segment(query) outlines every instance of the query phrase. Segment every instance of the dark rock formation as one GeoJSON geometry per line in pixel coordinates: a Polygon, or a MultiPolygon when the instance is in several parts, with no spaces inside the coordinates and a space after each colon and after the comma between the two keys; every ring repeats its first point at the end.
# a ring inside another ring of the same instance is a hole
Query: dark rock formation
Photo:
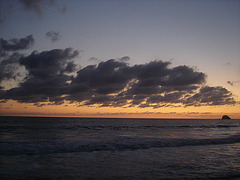
{"type": "Polygon", "coordinates": [[[231,119],[229,116],[225,115],[224,116],[223,114],[222,119],[231,119]]]}

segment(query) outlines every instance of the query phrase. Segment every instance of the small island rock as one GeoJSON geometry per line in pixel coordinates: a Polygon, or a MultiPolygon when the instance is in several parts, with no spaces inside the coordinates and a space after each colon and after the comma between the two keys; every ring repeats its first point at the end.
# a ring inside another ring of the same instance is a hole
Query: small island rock
{"type": "Polygon", "coordinates": [[[222,119],[231,119],[229,116],[225,115],[224,116],[223,114],[222,119]]]}

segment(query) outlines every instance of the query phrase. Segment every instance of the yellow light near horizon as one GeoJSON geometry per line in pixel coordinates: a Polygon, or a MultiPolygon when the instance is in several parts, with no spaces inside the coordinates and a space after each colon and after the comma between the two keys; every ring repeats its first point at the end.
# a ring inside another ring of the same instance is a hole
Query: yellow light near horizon
{"type": "Polygon", "coordinates": [[[0,115],[35,116],[73,117],[100,117],[123,118],[185,118],[208,119],[219,119],[223,114],[227,114],[233,119],[240,119],[240,111],[239,113],[240,105],[231,106],[227,105],[221,106],[206,106],[192,107],[194,106],[186,107],[163,107],[156,109],[150,108],[124,107],[115,107],[81,106],[79,108],[77,104],[67,104],[67,103],[60,105],[46,105],[41,107],[37,107],[32,104],[22,103],[18,103],[15,101],[10,100],[8,102],[0,104],[0,115]]]}

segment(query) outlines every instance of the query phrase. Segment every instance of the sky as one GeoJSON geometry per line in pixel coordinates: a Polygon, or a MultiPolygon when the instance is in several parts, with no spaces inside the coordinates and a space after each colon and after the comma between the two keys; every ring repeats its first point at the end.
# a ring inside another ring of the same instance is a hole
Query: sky
{"type": "Polygon", "coordinates": [[[143,118],[184,118],[217,119],[226,114],[235,119],[240,119],[240,1],[234,0],[102,0],[0,0],[0,115],[90,117],[143,118]]]}

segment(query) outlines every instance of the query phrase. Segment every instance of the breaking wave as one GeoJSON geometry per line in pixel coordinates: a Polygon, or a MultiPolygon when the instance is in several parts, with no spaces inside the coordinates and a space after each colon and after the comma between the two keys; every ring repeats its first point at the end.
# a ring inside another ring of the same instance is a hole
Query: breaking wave
{"type": "Polygon", "coordinates": [[[67,153],[83,152],[104,151],[123,151],[144,149],[157,148],[172,147],[195,146],[216,145],[227,144],[240,143],[240,134],[236,134],[238,135],[233,135],[225,138],[209,139],[183,139],[171,138],[167,139],[151,138],[127,137],[117,137],[111,141],[94,142],[90,141],[59,141],[61,140],[55,141],[6,141],[0,142],[0,155],[33,155],[44,154],[67,153]]]}

